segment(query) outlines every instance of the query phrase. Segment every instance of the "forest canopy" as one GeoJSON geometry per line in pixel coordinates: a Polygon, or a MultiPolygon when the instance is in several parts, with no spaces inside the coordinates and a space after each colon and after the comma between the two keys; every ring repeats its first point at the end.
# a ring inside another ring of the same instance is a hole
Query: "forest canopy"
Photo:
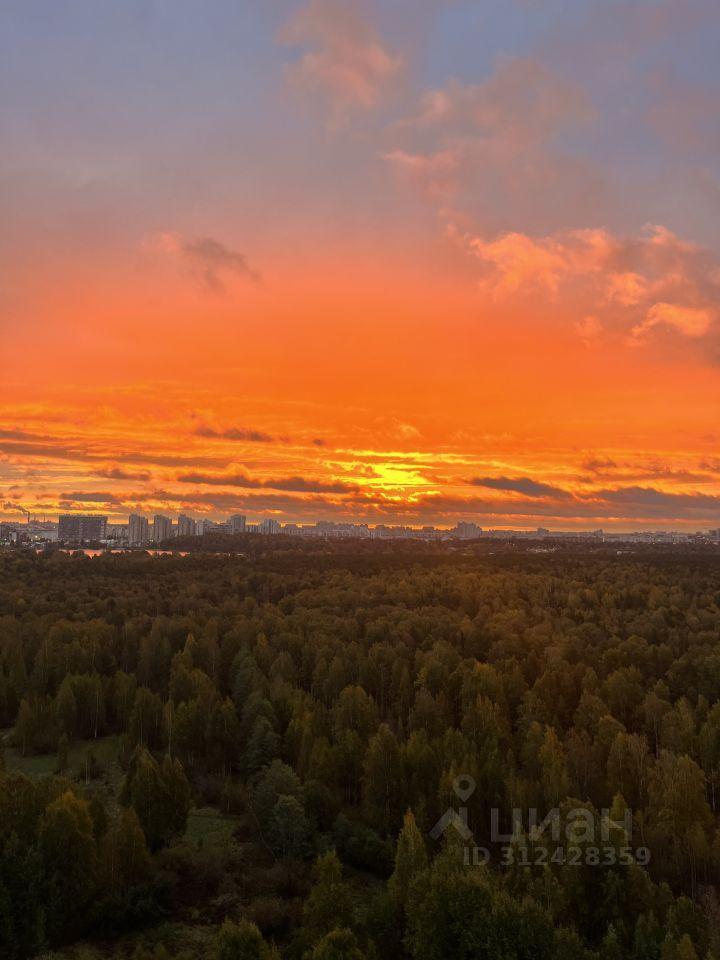
{"type": "Polygon", "coordinates": [[[175,556],[0,553],[0,716],[4,734],[0,797],[0,956],[20,960],[49,951],[161,959],[177,957],[442,960],[559,958],[595,960],[702,960],[720,956],[720,566],[710,552],[566,547],[540,554],[516,545],[489,549],[419,544],[291,544],[258,537],[234,552],[175,556]],[[555,810],[563,831],[534,834],[528,819],[533,808],[541,820],[555,810]],[[513,810],[520,810],[522,828],[511,833],[513,810]]]}

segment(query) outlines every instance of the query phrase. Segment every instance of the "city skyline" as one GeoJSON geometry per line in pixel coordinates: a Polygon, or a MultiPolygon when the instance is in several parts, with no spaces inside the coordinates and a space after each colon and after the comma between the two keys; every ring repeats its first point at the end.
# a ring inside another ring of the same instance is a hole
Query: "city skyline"
{"type": "Polygon", "coordinates": [[[531,540],[574,538],[604,542],[687,543],[720,544],[720,528],[690,531],[651,529],[631,531],[608,531],[601,529],[580,529],[571,531],[547,527],[527,528],[483,528],[472,521],[460,520],[452,527],[352,523],[321,520],[306,523],[282,522],[272,517],[249,518],[243,514],[235,514],[218,519],[196,518],[179,513],[176,518],[155,514],[152,518],[132,513],[125,522],[110,522],[105,514],[61,514],[56,522],[37,519],[28,513],[26,523],[0,523],[0,542],[25,543],[97,543],[131,548],[163,543],[176,538],[202,536],[210,534],[234,535],[243,534],[286,535],[312,537],[373,539],[411,538],[429,540],[495,538],[525,538],[531,540]]]}
{"type": "Polygon", "coordinates": [[[450,527],[466,519],[484,527],[688,531],[717,528],[720,521],[719,355],[720,333],[720,138],[716,108],[720,79],[713,45],[720,13],[711,0],[551,3],[400,0],[393,4],[331,0],[193,4],[52,4],[7,4],[0,13],[3,214],[7,228],[1,244],[0,327],[6,347],[0,391],[0,519],[101,511],[112,521],[129,514],[270,515],[282,523],[325,521],[450,527]]]}

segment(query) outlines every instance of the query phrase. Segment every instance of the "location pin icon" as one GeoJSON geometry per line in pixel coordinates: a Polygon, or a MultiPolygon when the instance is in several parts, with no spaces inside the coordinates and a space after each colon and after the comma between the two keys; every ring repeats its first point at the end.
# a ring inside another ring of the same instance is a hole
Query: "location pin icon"
{"type": "Polygon", "coordinates": [[[453,789],[456,794],[463,803],[474,793],[476,786],[476,782],[472,776],[465,774],[460,774],[453,780],[453,789]]]}

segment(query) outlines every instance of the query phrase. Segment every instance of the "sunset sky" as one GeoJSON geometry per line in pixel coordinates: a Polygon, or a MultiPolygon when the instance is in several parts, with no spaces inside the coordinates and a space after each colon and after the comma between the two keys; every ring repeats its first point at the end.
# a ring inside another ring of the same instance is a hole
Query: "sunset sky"
{"type": "Polygon", "coordinates": [[[0,4],[0,276],[0,517],[19,521],[18,504],[53,519],[61,512],[101,512],[118,522],[134,512],[220,518],[232,512],[301,522],[322,519],[449,526],[468,519],[487,527],[706,529],[720,524],[720,4],[713,0],[26,0],[0,4]]]}

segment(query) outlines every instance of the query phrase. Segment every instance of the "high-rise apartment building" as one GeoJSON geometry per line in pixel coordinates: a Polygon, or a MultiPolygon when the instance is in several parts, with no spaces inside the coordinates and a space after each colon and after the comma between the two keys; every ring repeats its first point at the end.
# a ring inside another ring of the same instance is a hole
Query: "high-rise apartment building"
{"type": "Polygon", "coordinates": [[[177,536],[192,536],[196,534],[196,524],[195,520],[185,515],[179,514],[177,521],[177,536]]]}
{"type": "Polygon", "coordinates": [[[461,522],[463,521],[457,523],[456,527],[450,532],[461,539],[473,539],[482,536],[482,528],[473,522],[461,522]]]}
{"type": "Polygon", "coordinates": [[[233,515],[230,519],[230,532],[233,534],[244,533],[246,530],[246,515],[233,515]]]}
{"type": "Polygon", "coordinates": [[[83,542],[92,541],[106,540],[107,516],[73,514],[73,515],[60,515],[58,526],[58,540],[63,541],[83,542]]]}
{"type": "Polygon", "coordinates": [[[128,541],[129,545],[141,545],[147,543],[149,539],[149,524],[147,518],[139,515],[130,515],[128,523],[128,541]]]}
{"type": "Polygon", "coordinates": [[[265,518],[260,525],[260,532],[264,534],[278,534],[280,531],[280,522],[271,518],[265,518]]]}
{"type": "Polygon", "coordinates": [[[155,515],[153,519],[153,538],[156,543],[167,540],[173,536],[173,527],[171,518],[162,515],[155,515]]]}

